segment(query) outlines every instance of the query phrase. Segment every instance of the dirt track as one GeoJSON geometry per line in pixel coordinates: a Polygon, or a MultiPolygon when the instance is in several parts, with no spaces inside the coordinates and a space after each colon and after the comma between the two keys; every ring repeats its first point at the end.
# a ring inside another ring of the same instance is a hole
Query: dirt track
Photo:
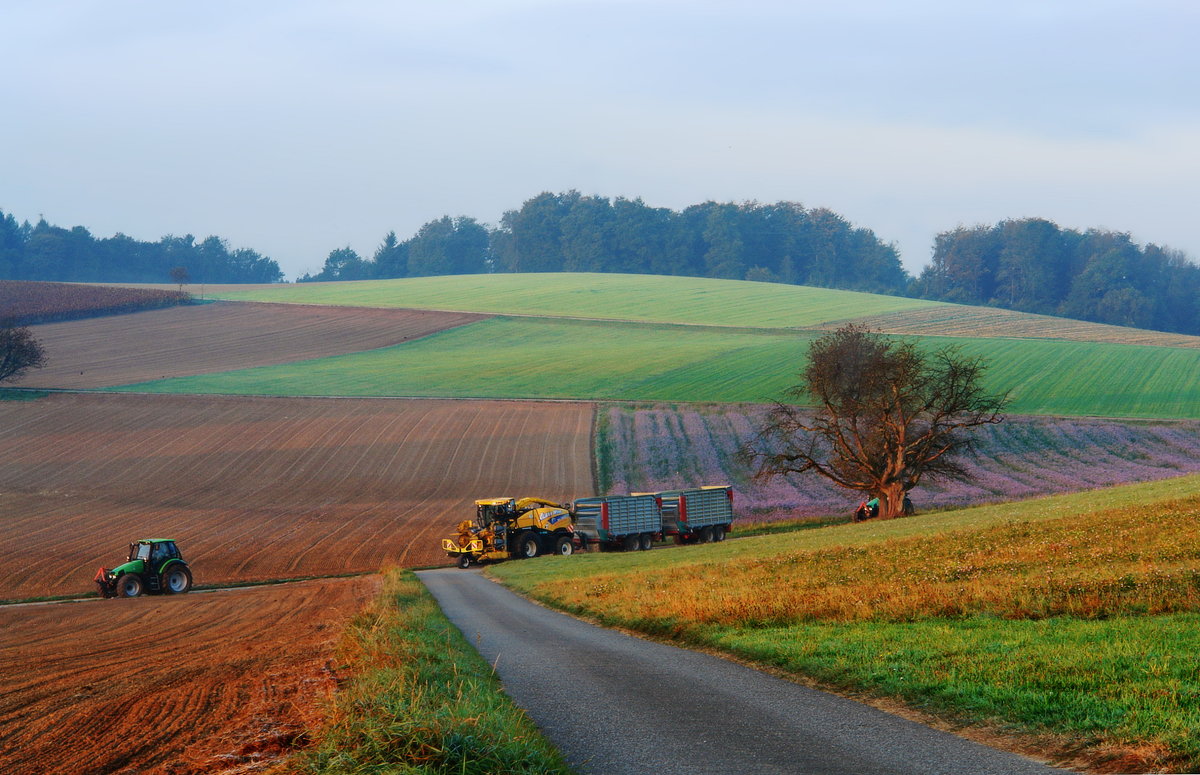
{"type": "Polygon", "coordinates": [[[295,361],[390,346],[487,317],[473,314],[338,307],[218,302],[139,313],[33,326],[32,331],[48,353],[48,364],[11,384],[22,387],[86,389],[295,361]]]}
{"type": "Polygon", "coordinates": [[[412,565],[445,562],[437,540],[459,521],[473,515],[473,498],[530,494],[565,500],[591,492],[591,404],[571,403],[56,394],[33,402],[0,402],[0,588],[0,600],[91,592],[95,568],[122,561],[129,541],[143,537],[174,537],[193,566],[197,584],[376,571],[385,563],[412,565]]]}
{"type": "Polygon", "coordinates": [[[228,772],[247,763],[276,758],[303,741],[296,736],[320,720],[321,704],[335,685],[334,649],[343,622],[379,589],[377,576],[174,596],[0,608],[0,664],[4,664],[4,682],[0,694],[0,758],[8,775],[30,775],[123,772],[186,774],[228,772]]]}

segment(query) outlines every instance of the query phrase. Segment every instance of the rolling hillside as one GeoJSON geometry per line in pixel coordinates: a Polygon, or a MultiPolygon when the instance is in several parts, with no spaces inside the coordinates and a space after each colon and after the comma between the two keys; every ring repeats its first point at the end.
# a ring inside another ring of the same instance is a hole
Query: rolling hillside
{"type": "Polygon", "coordinates": [[[209,290],[212,298],[296,303],[448,310],[501,314],[752,327],[801,327],[864,315],[947,305],[937,302],[855,292],[768,283],[644,275],[568,273],[437,276],[396,280],[300,284],[241,290],[233,286],[209,290]]]}
{"type": "MultiPolygon", "coordinates": [[[[128,385],[119,389],[141,392],[315,395],[486,397],[761,403],[783,397],[786,388],[795,383],[808,343],[821,332],[742,329],[529,318],[497,317],[425,337],[399,346],[275,366],[128,385]]],[[[1011,411],[1024,414],[1087,415],[1114,417],[1199,418],[1200,408],[1192,386],[1200,384],[1200,349],[1046,340],[923,337],[929,347],[956,345],[989,361],[988,386],[993,390],[1012,390],[1011,411]]]]}
{"type": "Polygon", "coordinates": [[[442,276],[393,280],[258,286],[208,286],[207,298],[293,303],[448,310],[493,314],[560,317],[763,328],[825,328],[851,321],[888,333],[919,335],[1050,339],[1200,348],[1200,338],[991,308],[805,286],[671,276],[571,273],[442,276]]]}

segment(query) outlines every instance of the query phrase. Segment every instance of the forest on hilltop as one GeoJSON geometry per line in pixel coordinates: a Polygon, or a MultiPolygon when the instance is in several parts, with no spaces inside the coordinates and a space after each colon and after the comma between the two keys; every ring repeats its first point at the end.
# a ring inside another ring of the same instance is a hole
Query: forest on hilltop
{"type": "MultiPolygon", "coordinates": [[[[646,205],[642,200],[583,195],[574,190],[563,193],[543,192],[504,214],[495,228],[467,216],[442,216],[423,225],[406,241],[389,231],[371,257],[365,258],[348,246],[331,250],[319,272],[298,277],[299,282],[379,279],[503,272],[608,272],[738,279],[865,291],[993,307],[1200,336],[1200,267],[1180,251],[1152,244],[1138,246],[1126,232],[1066,229],[1042,218],[1009,219],[993,225],[962,226],[936,235],[931,261],[915,280],[904,269],[894,245],[826,208],[808,209],[795,202],[698,203],[678,211],[646,205]]],[[[156,242],[142,242],[121,234],[98,240],[83,226],[66,229],[40,221],[32,226],[0,211],[0,280],[172,283],[172,270],[183,268],[190,283],[273,283],[285,279],[277,263],[248,248],[233,249],[220,237],[166,236],[156,242]]]]}
{"type": "Polygon", "coordinates": [[[807,209],[792,201],[770,204],[705,202],[677,211],[649,206],[637,199],[585,196],[574,190],[563,194],[543,193],[526,201],[519,210],[505,212],[498,227],[492,229],[470,218],[447,216],[424,225],[411,239],[401,242],[392,231],[369,260],[346,247],[332,251],[318,275],[301,277],[301,281],[355,280],[487,272],[611,272],[741,279],[902,294],[910,280],[894,247],[884,243],[870,230],[856,227],[828,209],[807,209]]]}
{"type": "Polygon", "coordinates": [[[1200,334],[1200,268],[1182,252],[1152,244],[1141,247],[1132,242],[1129,234],[1095,229],[1083,231],[1063,229],[1047,219],[1031,218],[1002,221],[994,226],[962,227],[937,235],[932,260],[908,290],[913,296],[976,305],[983,305],[1105,323],[1181,333],[1200,334]]]}

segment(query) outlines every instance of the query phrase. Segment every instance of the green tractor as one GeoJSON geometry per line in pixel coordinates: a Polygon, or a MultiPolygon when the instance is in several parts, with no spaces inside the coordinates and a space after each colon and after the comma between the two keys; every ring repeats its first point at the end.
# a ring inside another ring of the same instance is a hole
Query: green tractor
{"type": "Polygon", "coordinates": [[[137,597],[144,593],[182,594],[188,592],[192,585],[192,576],[189,566],[183,559],[174,541],[170,539],[142,539],[131,544],[127,562],[112,569],[100,568],[94,579],[102,597],[137,597]]]}

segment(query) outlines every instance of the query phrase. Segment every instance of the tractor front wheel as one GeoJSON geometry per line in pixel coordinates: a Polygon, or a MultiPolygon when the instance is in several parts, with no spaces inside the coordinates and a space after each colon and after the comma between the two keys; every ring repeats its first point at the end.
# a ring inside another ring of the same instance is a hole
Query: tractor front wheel
{"type": "Polygon", "coordinates": [[[125,573],[116,581],[117,591],[117,596],[125,598],[132,598],[140,596],[144,589],[143,581],[140,576],[134,573],[125,573]]]}
{"type": "Polygon", "coordinates": [[[161,580],[161,589],[168,594],[181,594],[190,591],[192,584],[192,578],[189,568],[177,566],[168,570],[163,576],[161,580]]]}
{"type": "Polygon", "coordinates": [[[520,538],[517,545],[518,549],[518,556],[529,559],[538,556],[540,550],[536,535],[529,533],[525,533],[520,538]]]}

